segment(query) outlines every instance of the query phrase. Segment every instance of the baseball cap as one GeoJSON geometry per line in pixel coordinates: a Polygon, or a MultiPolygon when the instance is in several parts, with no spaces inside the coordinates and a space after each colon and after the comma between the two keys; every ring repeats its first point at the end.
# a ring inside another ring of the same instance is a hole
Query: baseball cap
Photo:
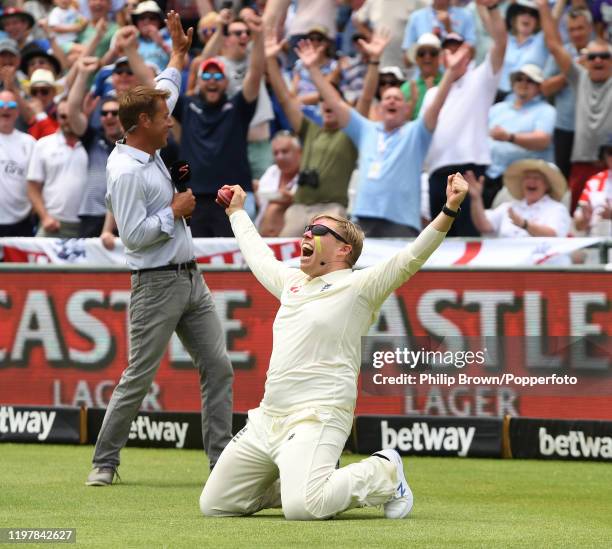
{"type": "Polygon", "coordinates": [[[120,56],[112,66],[112,72],[115,72],[117,68],[121,65],[128,65],[129,67],[129,62],[127,56],[122,56],[121,58],[120,56]]]}
{"type": "Polygon", "coordinates": [[[399,81],[404,82],[405,78],[403,71],[397,66],[384,66],[379,71],[379,76],[384,75],[391,75],[395,77],[399,81]]]}
{"type": "Polygon", "coordinates": [[[509,75],[512,80],[517,74],[523,74],[533,81],[539,84],[543,82],[544,78],[542,70],[538,65],[532,64],[525,64],[518,70],[514,71],[509,75]]]}
{"type": "Polygon", "coordinates": [[[445,48],[449,43],[453,42],[461,44],[465,41],[463,36],[456,32],[452,32],[447,34],[444,38],[442,42],[442,47],[445,48]]]}
{"type": "Polygon", "coordinates": [[[7,52],[11,53],[16,56],[20,56],[20,53],[17,42],[15,40],[8,38],[0,40],[0,52],[7,52]]]}
{"type": "Polygon", "coordinates": [[[200,68],[200,73],[206,71],[209,67],[213,66],[217,68],[221,72],[225,75],[225,67],[224,63],[217,58],[212,58],[205,60],[202,64],[200,68]]]}

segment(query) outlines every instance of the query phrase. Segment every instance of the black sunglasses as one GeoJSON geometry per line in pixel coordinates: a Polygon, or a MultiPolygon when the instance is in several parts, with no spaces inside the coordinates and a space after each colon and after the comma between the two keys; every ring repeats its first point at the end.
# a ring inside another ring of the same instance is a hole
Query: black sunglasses
{"type": "Polygon", "coordinates": [[[320,224],[309,224],[305,228],[303,233],[310,232],[315,236],[323,236],[328,233],[335,237],[338,240],[346,244],[350,244],[346,239],[330,228],[328,226],[320,224]]]}
{"type": "Polygon", "coordinates": [[[134,74],[132,70],[129,68],[119,68],[114,70],[114,74],[121,75],[127,75],[131,76],[134,74]]]}
{"type": "Polygon", "coordinates": [[[598,58],[602,60],[609,60],[612,55],[610,52],[592,52],[587,54],[587,58],[589,61],[593,61],[597,59],[598,58]]]}
{"type": "Polygon", "coordinates": [[[101,110],[101,117],[105,117],[110,115],[115,117],[118,116],[118,110],[101,110]]]}
{"type": "Polygon", "coordinates": [[[243,35],[251,36],[251,31],[248,29],[244,29],[242,30],[238,30],[230,31],[229,34],[234,36],[236,37],[240,37],[243,35]]]}
{"type": "Polygon", "coordinates": [[[418,58],[422,58],[426,56],[433,57],[433,58],[438,57],[439,53],[439,50],[435,49],[419,49],[416,55],[418,58]]]}

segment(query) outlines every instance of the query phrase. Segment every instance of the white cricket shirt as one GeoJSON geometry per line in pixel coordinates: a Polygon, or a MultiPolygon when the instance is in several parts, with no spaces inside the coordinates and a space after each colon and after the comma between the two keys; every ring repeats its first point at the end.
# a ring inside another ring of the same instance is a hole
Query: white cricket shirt
{"type": "Polygon", "coordinates": [[[392,292],[416,273],[443,240],[446,235],[428,226],[417,239],[391,258],[375,266],[357,271],[345,269],[312,279],[300,270],[289,267],[278,261],[260,236],[246,213],[242,210],[233,213],[229,219],[243,255],[254,275],[281,303],[273,325],[273,346],[261,408],[268,414],[285,416],[306,408],[333,407],[353,413],[357,394],[357,381],[361,360],[361,336],[366,335],[382,304],[392,292]]]}

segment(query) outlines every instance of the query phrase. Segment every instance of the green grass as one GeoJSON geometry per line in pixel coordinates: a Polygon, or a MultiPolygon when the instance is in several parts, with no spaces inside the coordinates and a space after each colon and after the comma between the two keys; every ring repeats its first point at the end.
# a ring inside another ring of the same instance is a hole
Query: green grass
{"type": "MultiPolygon", "coordinates": [[[[212,519],[200,516],[198,501],[208,466],[201,451],[126,448],[122,453],[122,483],[109,488],[89,488],[84,486],[93,447],[0,444],[0,527],[76,527],[78,545],[93,547],[263,547],[275,549],[301,547],[387,548],[392,547],[612,547],[612,465],[603,463],[435,458],[408,458],[405,462],[415,497],[415,506],[409,519],[398,521],[384,520],[381,509],[354,509],[330,521],[303,523],[285,521],[280,510],[268,510],[247,518],[212,519]]],[[[355,456],[343,456],[342,465],[360,458],[355,456]]]]}

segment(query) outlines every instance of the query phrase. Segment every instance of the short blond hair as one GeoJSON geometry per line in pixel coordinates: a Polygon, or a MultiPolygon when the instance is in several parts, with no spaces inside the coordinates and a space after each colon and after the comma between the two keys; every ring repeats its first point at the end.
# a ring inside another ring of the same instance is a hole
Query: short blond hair
{"type": "Polygon", "coordinates": [[[325,218],[330,219],[336,222],[339,230],[339,234],[344,237],[351,246],[351,252],[347,255],[347,260],[350,265],[354,266],[358,260],[362,252],[365,235],[361,228],[358,225],[343,217],[328,213],[323,213],[313,216],[310,222],[312,223],[316,220],[325,218]]]}
{"type": "Polygon", "coordinates": [[[136,86],[123,93],[119,98],[119,119],[124,129],[129,133],[135,130],[138,124],[140,114],[145,113],[151,120],[158,110],[159,102],[160,99],[165,101],[170,95],[170,91],[143,86],[136,86]]]}

